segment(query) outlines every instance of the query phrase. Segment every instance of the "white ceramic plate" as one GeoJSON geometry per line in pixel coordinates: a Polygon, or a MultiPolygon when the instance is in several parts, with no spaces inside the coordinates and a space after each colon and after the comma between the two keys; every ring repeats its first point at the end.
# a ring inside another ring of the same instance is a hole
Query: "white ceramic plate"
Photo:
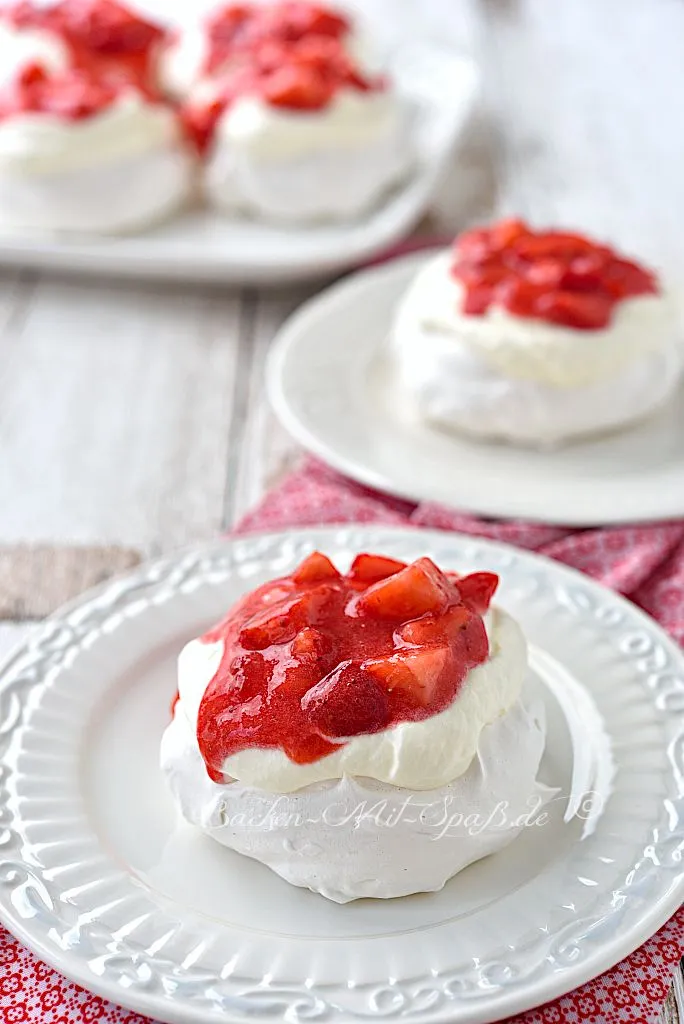
{"type": "Polygon", "coordinates": [[[164,1021],[235,1024],[239,1022],[413,1020],[428,1024],[491,1021],[554,998],[610,967],[653,933],[679,905],[684,895],[684,657],[655,624],[633,606],[571,570],[528,553],[458,535],[367,527],[350,527],[240,539],[200,548],[140,568],[86,595],[47,622],[0,671],[0,802],[4,805],[0,851],[0,917],[12,931],[64,974],[118,1003],[164,1021]],[[487,567],[502,574],[501,603],[520,619],[534,648],[529,684],[545,695],[550,735],[540,777],[562,791],[545,826],[529,828],[508,849],[466,869],[439,893],[388,901],[362,900],[342,907],[294,886],[180,823],[158,768],[158,748],[175,688],[175,659],[183,643],[204,630],[244,590],[289,569],[316,545],[343,565],[361,548],[408,558],[428,553],[446,567],[463,570],[487,567]],[[587,721],[600,722],[606,740],[598,762],[604,785],[615,767],[611,796],[593,810],[593,834],[582,840],[583,821],[563,819],[574,766],[568,729],[559,705],[570,697],[587,721]]]}
{"type": "Polygon", "coordinates": [[[224,217],[205,210],[191,211],[145,233],[121,237],[48,239],[35,235],[0,234],[0,263],[102,274],[258,285],[291,282],[306,278],[330,276],[372,257],[407,235],[426,211],[454,153],[454,147],[472,109],[478,89],[478,75],[474,64],[432,44],[407,44],[395,50],[391,64],[397,84],[412,111],[412,136],[418,157],[415,172],[374,211],[358,221],[299,228],[270,226],[254,220],[224,217]]]}
{"type": "Polygon", "coordinates": [[[384,352],[396,305],[415,273],[433,254],[420,253],[371,270],[359,272],[305,304],[284,326],[271,352],[266,375],[271,402],[283,423],[300,443],[349,476],[371,486],[417,501],[428,500],[490,516],[515,517],[577,526],[684,517],[684,390],[659,414],[628,430],[547,453],[461,438],[423,423],[399,398],[391,364],[384,352]]]}

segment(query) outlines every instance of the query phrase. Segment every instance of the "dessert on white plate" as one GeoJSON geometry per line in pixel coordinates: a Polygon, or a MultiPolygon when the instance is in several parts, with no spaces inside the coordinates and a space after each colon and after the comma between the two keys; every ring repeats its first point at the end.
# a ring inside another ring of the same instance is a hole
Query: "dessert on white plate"
{"type": "Polygon", "coordinates": [[[461,577],[440,571],[428,557],[409,565],[382,556],[359,554],[343,576],[322,553],[313,553],[291,575],[265,583],[239,600],[220,624],[184,649],[179,660],[179,694],[161,745],[161,765],[184,818],[224,845],[264,863],[284,879],[341,903],[364,897],[388,898],[440,889],[461,868],[511,843],[552,793],[536,779],[546,740],[543,707],[521,698],[527,663],[525,639],[514,620],[490,603],[499,578],[486,572],[461,577]]]}
{"type": "Polygon", "coordinates": [[[247,62],[189,102],[185,115],[206,151],[205,190],[211,205],[230,214],[246,213],[267,221],[298,223],[351,219],[374,207],[388,190],[406,176],[413,162],[406,105],[386,77],[363,72],[340,40],[330,37],[312,35],[292,43],[265,42],[253,49],[247,62]]]}
{"type": "Polygon", "coordinates": [[[350,18],[338,10],[304,0],[283,0],[275,3],[236,3],[217,7],[202,19],[175,32],[164,47],[159,66],[160,87],[176,98],[188,97],[201,83],[220,77],[245,61],[253,50],[264,42],[293,43],[310,36],[331,38],[354,46],[350,18]]]}
{"type": "Polygon", "coordinates": [[[332,8],[302,0],[230,5],[216,8],[197,28],[175,33],[115,0],[61,0],[45,4],[24,0],[0,9],[1,199],[0,226],[14,230],[103,233],[141,231],[175,211],[189,193],[217,210],[281,225],[306,226],[312,222],[344,223],[372,210],[417,167],[409,123],[410,105],[373,58],[355,19],[332,8]],[[75,115],[83,91],[101,91],[100,120],[93,109],[75,115]],[[107,176],[96,182],[89,170],[101,145],[107,162],[107,176]],[[129,137],[119,166],[108,166],[116,135],[129,137]],[[173,128],[172,156],[159,148],[162,121],[173,128]],[[141,99],[135,125],[119,127],[131,113],[133,96],[141,99]],[[143,136],[148,140],[146,158],[126,161],[132,147],[140,157],[143,136]],[[107,126],[108,106],[119,106],[115,126],[107,126]],[[84,174],[66,181],[61,170],[78,167],[84,174]],[[192,190],[180,165],[196,168],[192,190]],[[113,197],[104,212],[94,189],[113,197]],[[110,89],[116,92],[117,104],[102,98],[110,89]],[[90,162],[81,167],[79,153],[90,162]],[[70,120],[74,131],[62,131],[70,120]]]}
{"type": "Polygon", "coordinates": [[[674,391],[681,373],[684,350],[673,304],[653,273],[610,249],[580,235],[557,231],[535,231],[517,219],[462,233],[451,250],[438,255],[421,270],[399,305],[389,343],[401,386],[422,417],[438,425],[483,438],[546,448],[621,426],[655,411],[674,391]]]}
{"type": "Polygon", "coordinates": [[[175,212],[189,197],[194,186],[194,156],[176,112],[128,74],[99,74],[87,68],[71,68],[64,72],[50,73],[38,63],[26,66],[0,93],[0,227],[55,232],[112,233],[144,228],[175,212]]]}

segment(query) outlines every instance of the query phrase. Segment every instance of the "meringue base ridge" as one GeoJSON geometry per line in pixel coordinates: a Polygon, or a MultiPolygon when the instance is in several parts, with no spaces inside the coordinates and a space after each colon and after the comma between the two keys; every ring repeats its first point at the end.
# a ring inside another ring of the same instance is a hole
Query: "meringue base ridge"
{"type": "Polygon", "coordinates": [[[0,172],[0,226],[5,229],[37,231],[45,233],[121,234],[137,232],[166,220],[191,203],[197,192],[195,164],[191,155],[179,146],[171,144],[165,148],[131,156],[107,163],[51,174],[32,175],[28,177],[0,172]]]}
{"type": "Polygon", "coordinates": [[[311,224],[353,220],[379,206],[385,196],[410,175],[414,160],[407,138],[405,110],[384,96],[378,101],[348,97],[333,110],[308,116],[278,113],[250,100],[237,105],[222,118],[205,168],[204,187],[208,203],[222,213],[282,224],[311,224]],[[364,123],[364,105],[369,106],[368,123],[364,123]],[[339,136],[332,131],[339,122],[339,136]]]}
{"type": "Polygon", "coordinates": [[[484,442],[507,443],[540,450],[553,450],[571,443],[585,441],[626,429],[656,414],[674,396],[682,375],[683,353],[675,341],[669,347],[645,353],[631,362],[616,369],[614,376],[573,387],[560,388],[552,384],[507,376],[479,358],[466,344],[428,329],[396,325],[389,344],[392,385],[409,415],[439,428],[484,442]]]}
{"type": "Polygon", "coordinates": [[[543,701],[520,702],[481,731],[477,753],[466,772],[454,781],[433,791],[415,791],[349,775],[284,794],[271,793],[237,782],[218,784],[209,779],[192,728],[179,708],[164,734],[161,749],[161,766],[183,818],[222,845],[262,863],[291,884],[311,890],[338,904],[362,898],[390,898],[440,890],[449,879],[473,862],[505,848],[536,818],[555,792],[536,780],[546,735],[543,701]]]}

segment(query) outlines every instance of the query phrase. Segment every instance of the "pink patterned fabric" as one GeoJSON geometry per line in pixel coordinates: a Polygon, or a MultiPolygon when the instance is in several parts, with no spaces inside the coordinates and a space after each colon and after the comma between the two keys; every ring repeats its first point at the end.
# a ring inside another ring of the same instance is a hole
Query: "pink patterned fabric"
{"type": "MultiPolygon", "coordinates": [[[[239,532],[347,522],[370,522],[454,530],[495,539],[540,552],[583,571],[622,592],[654,616],[680,643],[684,643],[684,521],[580,530],[520,522],[487,521],[429,503],[416,505],[365,489],[317,462],[308,459],[300,470],[292,474],[240,523],[239,532]]],[[[674,968],[684,951],[684,906],[659,932],[628,958],[597,979],[554,1002],[510,1020],[509,1024],[653,1024],[669,989],[674,968]]],[[[145,1024],[146,1019],[93,995],[70,982],[38,960],[8,933],[0,929],[0,1024],[93,1024],[145,1024]]]]}

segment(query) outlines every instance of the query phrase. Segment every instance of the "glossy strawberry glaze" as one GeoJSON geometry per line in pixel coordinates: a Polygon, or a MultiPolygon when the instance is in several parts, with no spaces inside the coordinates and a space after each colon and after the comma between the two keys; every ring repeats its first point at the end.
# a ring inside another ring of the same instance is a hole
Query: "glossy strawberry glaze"
{"type": "Polygon", "coordinates": [[[486,228],[470,230],[459,236],[454,246],[451,273],[465,288],[462,312],[481,317],[494,305],[499,305],[515,316],[546,321],[582,330],[595,330],[608,327],[617,304],[628,298],[659,293],[656,278],[650,271],[620,256],[607,246],[600,245],[578,234],[557,231],[535,232],[522,221],[509,218],[486,228]]]}
{"type": "Polygon", "coordinates": [[[61,0],[61,2],[39,7],[29,2],[21,2],[4,9],[1,16],[9,23],[19,29],[40,29],[54,34],[67,48],[72,66],[93,78],[127,79],[148,88],[152,87],[155,55],[166,34],[161,27],[143,18],[115,0],[61,0]]]}
{"type": "Polygon", "coordinates": [[[451,705],[469,671],[489,658],[489,646],[483,618],[499,579],[491,573],[478,573],[462,578],[443,573],[425,557],[410,565],[375,555],[358,555],[346,577],[341,575],[324,555],[315,552],[290,576],[268,582],[240,600],[221,623],[202,638],[205,643],[223,642],[222,660],[200,703],[197,728],[199,747],[211,778],[221,782],[225,759],[247,748],[279,748],[295,763],[309,763],[330,754],[352,736],[379,732],[399,723],[427,719],[451,705]]]}
{"type": "Polygon", "coordinates": [[[223,80],[210,101],[199,104],[189,103],[184,112],[185,121],[200,150],[206,149],[211,140],[216,123],[222,114],[239,98],[250,95],[257,97],[270,106],[299,113],[316,113],[328,107],[341,90],[353,90],[359,92],[379,91],[387,87],[383,77],[371,77],[363,74],[348,53],[342,40],[326,35],[311,35],[292,42],[269,40],[258,43],[223,80]]]}

